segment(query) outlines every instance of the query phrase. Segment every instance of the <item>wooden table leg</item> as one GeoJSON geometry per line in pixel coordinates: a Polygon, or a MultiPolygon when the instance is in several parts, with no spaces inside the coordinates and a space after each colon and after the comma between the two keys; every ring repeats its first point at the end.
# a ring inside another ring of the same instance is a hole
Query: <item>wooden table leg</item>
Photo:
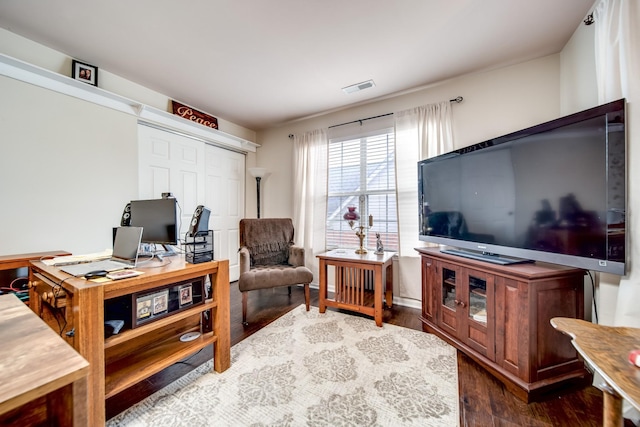
{"type": "Polygon", "coordinates": [[[319,265],[319,313],[325,313],[326,309],[327,287],[327,268],[325,260],[321,259],[320,258],[319,265]]]}
{"type": "Polygon", "coordinates": [[[88,405],[87,414],[88,426],[104,426],[106,420],[105,405],[105,362],[104,339],[104,292],[102,287],[96,286],[79,289],[75,294],[68,294],[66,311],[71,311],[72,322],[74,329],[74,347],[90,364],[87,380],[87,393],[88,405]]]}
{"type": "Polygon", "coordinates": [[[383,283],[382,277],[383,275],[382,266],[376,265],[374,269],[374,300],[375,298],[374,307],[374,316],[375,322],[378,327],[382,327],[383,307],[383,293],[382,289],[383,283]]]}
{"type": "Polygon", "coordinates": [[[603,389],[603,427],[622,427],[624,423],[624,419],[622,413],[622,399],[610,386],[606,384],[600,387],[603,389]]]}
{"type": "Polygon", "coordinates": [[[218,338],[213,347],[214,353],[214,370],[217,372],[222,372],[229,368],[231,364],[230,347],[231,347],[230,330],[230,310],[228,302],[230,293],[228,260],[220,260],[218,269],[215,273],[209,274],[210,283],[218,305],[215,310],[214,327],[214,332],[218,338]]]}
{"type": "Polygon", "coordinates": [[[393,299],[393,264],[392,261],[386,269],[385,278],[386,285],[385,300],[387,308],[391,308],[393,299]]]}

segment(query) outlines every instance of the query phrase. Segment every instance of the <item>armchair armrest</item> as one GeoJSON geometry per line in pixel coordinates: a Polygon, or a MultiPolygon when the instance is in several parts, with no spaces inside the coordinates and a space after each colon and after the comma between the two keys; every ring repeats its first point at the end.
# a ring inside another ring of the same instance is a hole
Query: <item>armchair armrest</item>
{"type": "Polygon", "coordinates": [[[240,269],[239,273],[242,274],[249,271],[251,263],[249,251],[247,247],[244,246],[239,249],[239,263],[240,269]]]}
{"type": "Polygon", "coordinates": [[[297,246],[290,246],[289,251],[289,256],[288,263],[293,266],[305,266],[305,255],[304,257],[305,252],[304,248],[297,246]]]}

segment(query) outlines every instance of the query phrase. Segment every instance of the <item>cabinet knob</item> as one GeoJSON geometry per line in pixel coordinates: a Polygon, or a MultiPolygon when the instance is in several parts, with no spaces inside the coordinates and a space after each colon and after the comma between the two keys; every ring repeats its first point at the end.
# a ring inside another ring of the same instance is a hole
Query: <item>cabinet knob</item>
{"type": "Polygon", "coordinates": [[[454,301],[456,305],[459,305],[464,308],[466,305],[467,304],[463,301],[462,301],[455,299],[454,301]]]}

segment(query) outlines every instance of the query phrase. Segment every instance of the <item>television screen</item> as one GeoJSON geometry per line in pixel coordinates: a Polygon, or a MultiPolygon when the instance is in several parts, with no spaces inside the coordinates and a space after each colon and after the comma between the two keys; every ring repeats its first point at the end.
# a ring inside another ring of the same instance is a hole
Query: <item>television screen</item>
{"type": "Polygon", "coordinates": [[[418,163],[420,240],[471,250],[460,254],[500,262],[536,260],[617,274],[625,273],[626,206],[625,102],[620,100],[422,161],[418,163]]]}
{"type": "Polygon", "coordinates": [[[164,199],[134,200],[131,201],[131,221],[129,225],[143,227],[142,243],[148,243],[166,244],[175,245],[178,243],[177,216],[177,202],[175,198],[162,198],[164,199]]]}

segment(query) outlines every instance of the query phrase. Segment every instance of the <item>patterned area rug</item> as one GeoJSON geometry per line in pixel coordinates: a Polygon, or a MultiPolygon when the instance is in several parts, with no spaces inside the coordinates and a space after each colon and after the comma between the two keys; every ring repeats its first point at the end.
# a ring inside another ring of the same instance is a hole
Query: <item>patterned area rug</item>
{"type": "Polygon", "coordinates": [[[126,426],[412,426],[458,426],[458,411],[457,365],[455,349],[433,335],[388,324],[379,329],[371,319],[330,311],[320,314],[314,306],[308,313],[303,304],[232,348],[231,368],[222,373],[213,373],[210,361],[107,422],[107,427],[126,426]]]}

